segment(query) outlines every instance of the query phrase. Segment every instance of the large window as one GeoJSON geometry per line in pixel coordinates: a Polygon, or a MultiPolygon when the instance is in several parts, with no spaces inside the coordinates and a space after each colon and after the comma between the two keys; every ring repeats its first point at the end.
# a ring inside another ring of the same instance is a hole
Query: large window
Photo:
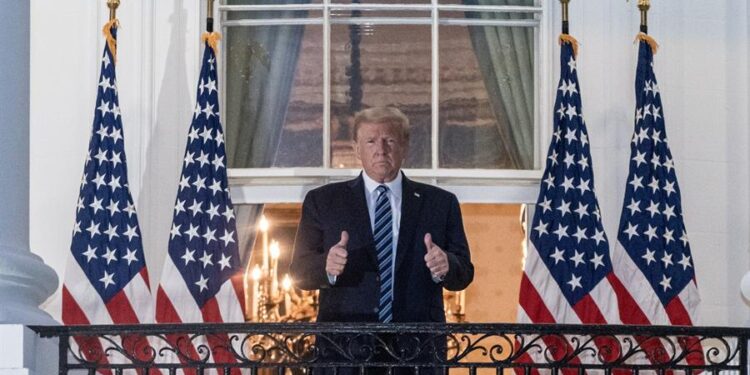
{"type": "Polygon", "coordinates": [[[223,74],[225,126],[227,133],[228,162],[235,180],[266,177],[266,182],[292,177],[334,177],[351,175],[359,167],[352,148],[351,122],[353,113],[364,108],[387,105],[397,106],[410,117],[412,138],[405,168],[416,170],[416,177],[438,179],[454,178],[537,179],[539,162],[541,54],[540,43],[544,7],[539,0],[423,0],[419,1],[367,0],[225,0],[220,8],[225,39],[223,74]]]}

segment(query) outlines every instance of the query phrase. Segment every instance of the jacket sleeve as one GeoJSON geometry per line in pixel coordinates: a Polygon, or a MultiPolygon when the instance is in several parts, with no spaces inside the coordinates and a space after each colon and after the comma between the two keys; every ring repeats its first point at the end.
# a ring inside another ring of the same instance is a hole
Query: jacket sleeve
{"type": "Polygon", "coordinates": [[[443,286],[447,289],[453,291],[463,290],[472,282],[474,275],[474,268],[471,262],[470,252],[466,236],[464,230],[460,208],[458,201],[455,195],[451,194],[451,200],[448,215],[446,234],[446,245],[444,250],[448,256],[449,266],[449,270],[443,281],[443,286]]]}
{"type": "Polygon", "coordinates": [[[324,249],[323,240],[323,229],[320,218],[320,212],[315,197],[315,190],[306,195],[302,208],[302,214],[296,235],[294,248],[290,265],[290,273],[296,286],[304,290],[312,290],[330,287],[325,268],[328,249],[324,249]]]}

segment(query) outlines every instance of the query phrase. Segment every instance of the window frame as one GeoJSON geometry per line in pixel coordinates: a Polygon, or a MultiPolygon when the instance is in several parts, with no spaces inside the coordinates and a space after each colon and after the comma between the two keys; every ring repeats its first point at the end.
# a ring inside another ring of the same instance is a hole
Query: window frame
{"type": "MultiPolygon", "coordinates": [[[[439,186],[456,194],[462,203],[534,203],[537,198],[546,153],[545,140],[550,138],[552,95],[547,93],[553,92],[552,54],[554,49],[551,18],[552,2],[537,0],[533,6],[439,4],[439,0],[433,0],[428,4],[336,4],[329,0],[314,4],[227,5],[222,0],[215,9],[218,29],[225,33],[228,27],[284,25],[320,25],[323,29],[323,167],[261,168],[228,168],[228,176],[234,204],[301,203],[307,191],[323,184],[352,178],[360,174],[360,169],[332,168],[331,163],[331,62],[330,25],[368,24],[376,25],[420,24],[431,26],[432,55],[431,60],[431,168],[415,169],[404,169],[405,174],[413,179],[439,186]],[[439,168],[439,88],[439,26],[521,26],[534,28],[534,58],[535,108],[534,115],[534,170],[486,169],[439,168]],[[321,17],[304,18],[227,20],[227,14],[234,12],[268,11],[313,10],[323,12],[321,17]],[[535,14],[533,19],[515,20],[440,19],[439,14],[446,11],[473,11],[535,14]],[[371,17],[330,19],[331,12],[355,10],[429,11],[430,17],[371,17]]],[[[226,66],[221,62],[219,72],[222,81],[226,76],[226,66]]],[[[221,52],[221,60],[226,61],[226,47],[221,52]]],[[[220,89],[221,98],[225,96],[223,84],[220,89]]]]}

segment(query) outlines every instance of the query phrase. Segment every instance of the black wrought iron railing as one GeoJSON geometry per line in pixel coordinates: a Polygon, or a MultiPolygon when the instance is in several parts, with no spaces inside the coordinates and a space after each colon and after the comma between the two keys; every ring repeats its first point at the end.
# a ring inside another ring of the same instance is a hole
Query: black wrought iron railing
{"type": "Polygon", "coordinates": [[[748,374],[748,344],[750,329],[722,327],[609,326],[494,324],[353,324],[302,323],[298,324],[208,324],[101,326],[31,326],[41,337],[59,339],[59,373],[100,373],[111,374],[156,372],[173,375],[182,369],[185,374],[217,373],[225,375],[241,373],[274,375],[320,373],[336,375],[353,374],[462,374],[473,375],[486,373],[549,374],[672,374],[725,373],[748,374]]]}

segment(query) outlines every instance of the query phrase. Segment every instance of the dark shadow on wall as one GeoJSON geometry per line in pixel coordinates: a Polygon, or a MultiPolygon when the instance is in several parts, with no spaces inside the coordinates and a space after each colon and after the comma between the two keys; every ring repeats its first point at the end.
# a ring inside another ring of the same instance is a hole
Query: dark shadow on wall
{"type": "MultiPolygon", "coordinates": [[[[189,82],[188,67],[186,63],[186,52],[192,50],[192,45],[201,42],[191,38],[189,33],[185,33],[188,13],[183,0],[175,0],[174,8],[162,33],[169,33],[169,40],[165,54],[156,44],[152,58],[156,66],[164,62],[162,82],[154,83],[154,95],[158,95],[155,105],[151,110],[154,120],[145,138],[148,142],[145,157],[146,162],[142,178],[143,183],[138,201],[139,216],[143,238],[144,249],[150,277],[152,296],[156,293],[163,266],[167,256],[169,234],[183,157],[195,99],[197,76],[195,82],[189,82]]],[[[195,53],[196,67],[199,63],[199,55],[195,53]]]]}

